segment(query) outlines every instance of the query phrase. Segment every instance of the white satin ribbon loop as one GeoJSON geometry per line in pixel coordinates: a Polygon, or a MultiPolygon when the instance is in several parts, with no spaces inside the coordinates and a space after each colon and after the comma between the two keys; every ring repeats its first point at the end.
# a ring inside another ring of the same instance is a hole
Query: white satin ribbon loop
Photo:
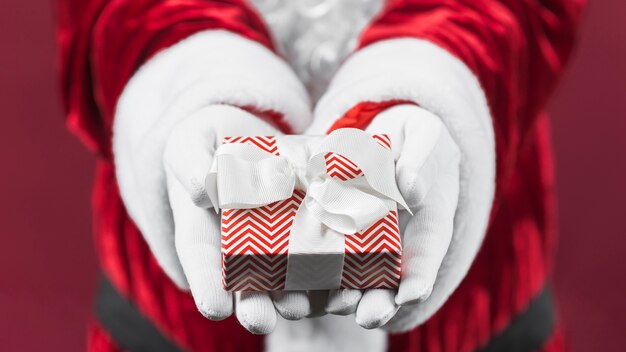
{"type": "Polygon", "coordinates": [[[390,210],[388,205],[378,197],[351,186],[349,181],[340,181],[328,177],[322,181],[313,182],[309,186],[308,191],[310,195],[304,198],[305,207],[322,223],[328,227],[342,234],[352,234],[367,228],[375,222],[386,215],[390,210]]]}
{"type": "Polygon", "coordinates": [[[411,212],[400,192],[395,181],[395,165],[393,155],[391,150],[382,147],[376,142],[372,136],[358,129],[350,128],[344,128],[333,131],[321,142],[312,158],[320,154],[324,155],[329,152],[337,153],[348,159],[360,168],[366,180],[369,189],[375,191],[381,196],[392,200],[399,204],[406,210],[411,212]]]}
{"type": "Polygon", "coordinates": [[[287,160],[276,156],[251,145],[238,143],[220,145],[214,156],[214,161],[206,180],[206,188],[214,208],[218,211],[220,209],[248,209],[258,207],[289,198],[293,193],[296,179],[294,173],[287,160]]]}

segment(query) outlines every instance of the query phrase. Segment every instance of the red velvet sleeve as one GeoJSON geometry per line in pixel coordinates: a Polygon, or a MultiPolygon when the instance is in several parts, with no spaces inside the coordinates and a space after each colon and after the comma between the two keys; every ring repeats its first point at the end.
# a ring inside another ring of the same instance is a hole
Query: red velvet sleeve
{"type": "Polygon", "coordinates": [[[365,46],[381,40],[403,37],[413,37],[430,41],[445,49],[458,58],[476,75],[487,97],[493,119],[498,159],[498,174],[502,176],[506,166],[513,164],[520,146],[538,114],[543,108],[572,50],[578,23],[581,16],[584,0],[407,0],[390,0],[382,13],[362,34],[360,45],[365,46]]]}
{"type": "Polygon", "coordinates": [[[111,128],[116,102],[126,83],[140,65],[157,52],[199,31],[210,29],[225,29],[260,43],[271,48],[270,36],[257,14],[241,0],[184,0],[57,0],[59,21],[58,40],[60,51],[62,94],[67,116],[68,127],[81,138],[88,147],[110,157],[110,144],[111,128]]]}

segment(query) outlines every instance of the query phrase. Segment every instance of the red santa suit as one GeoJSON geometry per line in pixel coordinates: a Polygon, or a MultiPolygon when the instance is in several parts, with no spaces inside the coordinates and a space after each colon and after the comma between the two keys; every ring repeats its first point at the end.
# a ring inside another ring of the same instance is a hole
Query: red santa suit
{"type": "MultiPolygon", "coordinates": [[[[429,1],[395,0],[368,6],[347,28],[333,26],[330,35],[343,38],[325,46],[290,45],[314,40],[307,31],[294,31],[294,17],[283,7],[255,1],[255,6],[244,1],[59,0],[62,89],[69,127],[99,156],[93,198],[96,245],[104,278],[89,336],[89,351],[160,350],[224,351],[259,350],[266,348],[264,337],[248,333],[232,318],[217,322],[208,320],[198,313],[191,296],[177,287],[162,270],[124,206],[118,186],[111,142],[118,98],[138,69],[157,54],[203,31],[222,30],[259,44],[290,61],[315,98],[319,97],[346,55],[371,57],[361,61],[379,67],[381,54],[370,54],[376,50],[404,64],[415,55],[437,60],[440,50],[462,63],[480,82],[480,92],[487,100],[494,136],[496,159],[495,196],[485,239],[465,278],[441,308],[423,324],[407,333],[388,335],[385,345],[389,351],[563,350],[563,342],[550,308],[548,284],[555,242],[555,210],[549,124],[543,108],[571,52],[583,1],[461,1],[435,0],[429,1]],[[434,44],[437,49],[403,49],[402,43],[393,39],[412,38],[434,44]]],[[[350,127],[365,128],[378,113],[395,104],[409,102],[429,107],[429,100],[406,91],[386,92],[362,90],[322,101],[328,121],[316,122],[327,128],[350,127]]],[[[278,106],[226,101],[258,113],[286,133],[301,132],[308,122],[289,119],[289,102],[278,106]]],[[[299,10],[301,18],[310,18],[325,10],[320,4],[299,10]]],[[[358,11],[359,5],[350,4],[345,18],[358,11]]],[[[427,66],[422,74],[429,79],[427,66]]]]}

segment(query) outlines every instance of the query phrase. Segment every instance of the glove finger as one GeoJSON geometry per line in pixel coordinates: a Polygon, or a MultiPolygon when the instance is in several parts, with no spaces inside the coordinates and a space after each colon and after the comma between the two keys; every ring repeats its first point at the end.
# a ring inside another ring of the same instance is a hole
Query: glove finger
{"type": "Polygon", "coordinates": [[[387,323],[396,313],[399,307],[394,302],[395,291],[387,289],[369,289],[364,292],[356,311],[356,322],[364,328],[369,329],[377,328],[387,323]]]}
{"type": "Polygon", "coordinates": [[[239,108],[227,105],[213,105],[197,111],[174,127],[168,139],[164,154],[164,161],[186,190],[196,206],[207,208],[212,206],[206,184],[206,178],[213,162],[213,157],[215,150],[222,142],[223,138],[233,136],[276,135],[281,133],[259,118],[239,108]]]}
{"type": "Polygon", "coordinates": [[[356,310],[360,300],[362,296],[362,291],[355,289],[341,289],[337,290],[332,290],[329,292],[328,301],[325,308],[326,312],[336,315],[346,315],[353,314],[356,310]]]}
{"type": "Polygon", "coordinates": [[[299,320],[309,315],[311,311],[309,298],[306,291],[277,291],[269,293],[272,299],[277,312],[284,318],[287,320],[299,320]]]}
{"type": "Polygon", "coordinates": [[[268,293],[264,292],[256,292],[244,291],[235,293],[236,303],[236,316],[239,322],[248,330],[254,334],[267,334],[273,331],[277,322],[276,310],[268,293]]]}
{"type": "Polygon", "coordinates": [[[380,328],[390,333],[403,333],[408,331],[423,323],[425,319],[423,317],[424,315],[419,308],[414,306],[410,307],[404,306],[405,307],[400,307],[392,319],[391,319],[384,325],[380,328]]]}
{"type": "Polygon", "coordinates": [[[233,311],[233,303],[232,294],[224,290],[221,281],[221,247],[219,218],[209,210],[196,207],[191,200],[183,187],[173,175],[170,170],[166,167],[169,197],[175,224],[175,246],[190,287],[191,292],[199,311],[207,318],[213,320],[221,320],[231,315],[233,311]]]}
{"type": "Polygon", "coordinates": [[[442,261],[451,243],[454,226],[454,219],[459,193],[458,168],[453,168],[448,172],[440,175],[434,185],[430,189],[426,198],[419,206],[414,216],[410,218],[403,232],[403,245],[402,276],[396,299],[397,305],[415,304],[423,301],[430,296],[442,261]]]}

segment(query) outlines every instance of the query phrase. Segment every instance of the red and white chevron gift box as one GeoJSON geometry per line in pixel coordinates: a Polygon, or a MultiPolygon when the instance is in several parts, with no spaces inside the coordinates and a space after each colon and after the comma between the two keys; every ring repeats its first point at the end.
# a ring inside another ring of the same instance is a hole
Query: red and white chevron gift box
{"type": "MultiPolygon", "coordinates": [[[[222,249],[223,285],[227,291],[267,291],[284,290],[287,276],[290,237],[293,222],[306,192],[296,189],[290,198],[252,209],[222,209],[222,249]]],[[[386,215],[364,230],[345,236],[340,288],[364,289],[369,288],[384,288],[393,289],[398,287],[401,273],[401,241],[398,224],[397,210],[390,210],[386,215]]],[[[338,180],[345,181],[363,177],[363,173],[355,163],[339,154],[333,152],[325,154],[326,174],[338,180]]],[[[280,156],[280,152],[274,136],[257,136],[255,137],[229,137],[224,140],[224,144],[241,143],[252,145],[276,156],[280,156]]],[[[373,135],[374,140],[383,148],[390,149],[392,144],[386,135],[373,135]]],[[[300,268],[302,275],[308,275],[307,268],[300,268]]],[[[308,287],[308,289],[317,289],[320,287],[308,287]]]]}

